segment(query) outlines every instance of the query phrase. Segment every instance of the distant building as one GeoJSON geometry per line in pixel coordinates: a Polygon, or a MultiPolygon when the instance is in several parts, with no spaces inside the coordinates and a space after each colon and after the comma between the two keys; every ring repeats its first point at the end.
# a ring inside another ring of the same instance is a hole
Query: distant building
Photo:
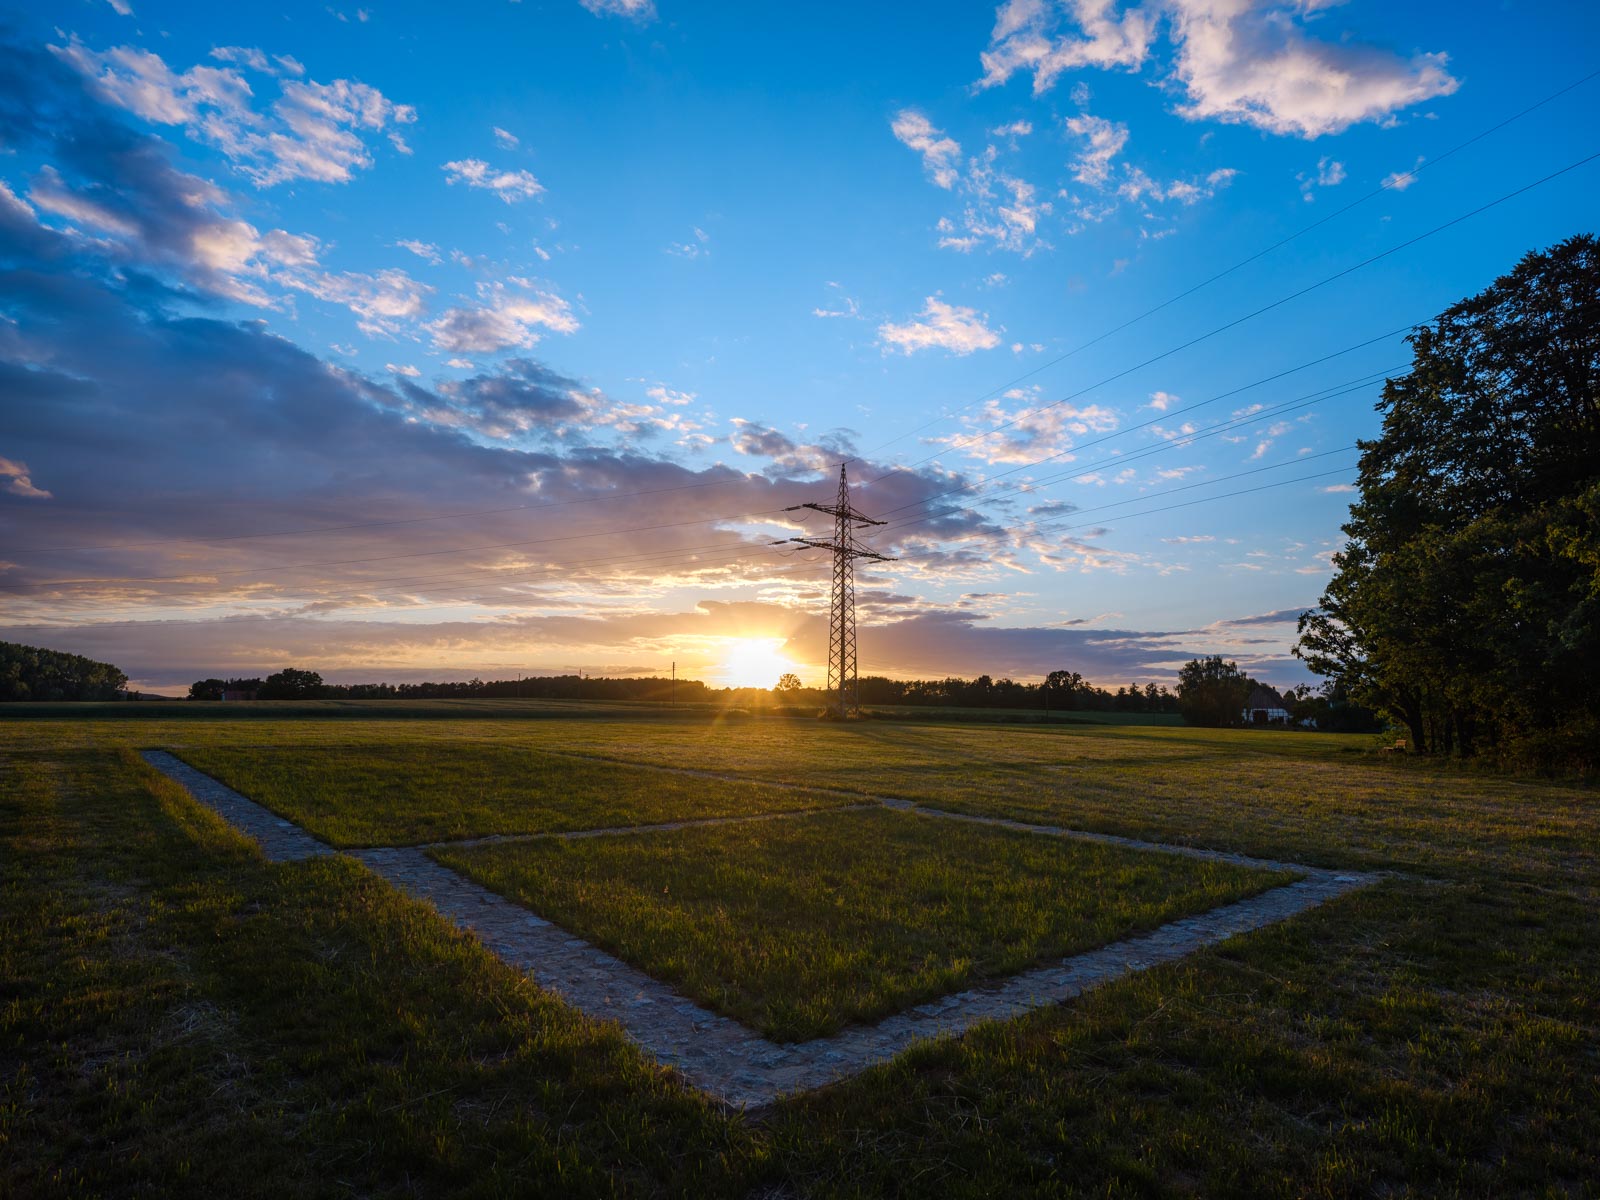
{"type": "Polygon", "coordinates": [[[1252,691],[1241,716],[1246,724],[1256,724],[1289,723],[1290,713],[1284,699],[1273,689],[1264,685],[1257,685],[1252,691]]]}

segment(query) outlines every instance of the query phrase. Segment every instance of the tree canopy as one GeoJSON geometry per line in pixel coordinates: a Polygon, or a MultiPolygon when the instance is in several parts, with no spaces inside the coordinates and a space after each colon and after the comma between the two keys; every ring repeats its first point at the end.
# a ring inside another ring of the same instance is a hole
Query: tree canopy
{"type": "Polygon", "coordinates": [[[1560,769],[1594,770],[1600,761],[1600,549],[1600,244],[1585,234],[1528,256],[1481,294],[1461,301],[1411,335],[1411,372],[1386,383],[1379,406],[1384,418],[1381,436],[1361,445],[1360,494],[1343,529],[1348,537],[1319,609],[1302,617],[1297,652],[1311,668],[1405,726],[1416,752],[1483,754],[1560,769]]]}
{"type": "Polygon", "coordinates": [[[1211,656],[1188,661],[1180,671],[1177,693],[1180,712],[1188,724],[1215,727],[1241,723],[1246,703],[1255,683],[1231,661],[1224,661],[1221,656],[1211,656]]]}
{"type": "Polygon", "coordinates": [[[120,700],[125,694],[128,677],[115,666],[72,654],[19,644],[0,642],[0,701],[120,700]]]}

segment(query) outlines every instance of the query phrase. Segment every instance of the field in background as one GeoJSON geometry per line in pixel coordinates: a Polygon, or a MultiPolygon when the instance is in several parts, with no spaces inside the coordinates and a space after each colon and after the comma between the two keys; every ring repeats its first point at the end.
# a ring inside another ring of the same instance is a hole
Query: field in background
{"type": "Polygon", "coordinates": [[[119,705],[69,719],[0,714],[0,1194],[408,1194],[414,1190],[512,1191],[531,1178],[562,1194],[992,1194],[1070,1186],[1093,1192],[1364,1195],[1379,1191],[1584,1194],[1600,1176],[1600,860],[1600,808],[1593,790],[1484,776],[1374,754],[1371,738],[1141,726],[977,727],[911,720],[839,725],[588,705],[465,701],[398,707],[330,702],[304,707],[119,705]],[[606,811],[608,770],[627,819],[787,797],[827,803],[800,784],[1246,853],[1405,874],[1290,921],[1090,993],[1077,1002],[911,1051],[892,1064],[751,1119],[721,1112],[680,1086],[609,1030],[579,1017],[348,859],[274,866],[136,757],[153,746],[245,776],[289,805],[314,784],[322,818],[428,832],[439,820],[554,822],[606,811]],[[507,780],[508,764],[562,761],[548,780],[577,779],[566,813],[561,789],[507,780]],[[362,798],[383,795],[392,808],[364,814],[362,798]],[[440,804],[442,786],[472,803],[440,804]]]}

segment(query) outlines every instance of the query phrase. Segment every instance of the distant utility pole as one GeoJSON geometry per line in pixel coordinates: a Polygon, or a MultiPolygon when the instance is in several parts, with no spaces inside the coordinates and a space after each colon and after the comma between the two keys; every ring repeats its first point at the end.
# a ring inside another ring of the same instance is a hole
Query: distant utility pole
{"type": "Polygon", "coordinates": [[[829,708],[837,718],[846,718],[859,713],[859,699],[853,562],[859,557],[887,563],[895,560],[858,544],[855,537],[857,527],[884,525],[882,521],[870,518],[851,507],[845,463],[841,464],[837,501],[832,505],[809,503],[789,507],[786,511],[807,509],[833,516],[836,522],[832,540],[799,537],[786,540],[833,552],[833,575],[830,618],[830,639],[827,689],[834,696],[829,708]]]}
{"type": "Polygon", "coordinates": [[[671,700],[671,706],[676,708],[676,666],[675,659],[672,663],[672,677],[671,700]]]}

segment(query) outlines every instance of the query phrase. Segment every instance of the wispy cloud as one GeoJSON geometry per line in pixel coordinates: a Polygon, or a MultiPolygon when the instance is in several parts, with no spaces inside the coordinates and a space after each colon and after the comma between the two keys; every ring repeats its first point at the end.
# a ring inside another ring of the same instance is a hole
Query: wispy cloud
{"type": "Polygon", "coordinates": [[[491,353],[510,348],[528,348],[538,343],[545,332],[572,333],[580,327],[567,301],[550,291],[507,286],[498,282],[482,285],[478,291],[483,303],[450,308],[427,326],[437,347],[444,351],[466,353],[491,353]]]}
{"type": "Polygon", "coordinates": [[[1316,189],[1337,186],[1347,178],[1346,168],[1342,162],[1333,159],[1329,156],[1322,156],[1318,161],[1315,171],[1298,173],[1296,178],[1299,183],[1303,199],[1308,202],[1314,201],[1316,189]]]}
{"type": "Polygon", "coordinates": [[[0,457],[0,490],[9,494],[31,499],[52,499],[52,493],[34,485],[28,466],[23,462],[0,457]]]}
{"type": "Polygon", "coordinates": [[[401,248],[436,265],[442,262],[438,246],[433,244],[414,239],[402,239],[394,243],[396,247],[401,248]]]}
{"type": "Polygon", "coordinates": [[[929,176],[939,187],[949,189],[953,187],[959,175],[958,166],[961,155],[961,145],[933,126],[927,116],[915,109],[902,109],[890,124],[895,137],[922,157],[923,165],[929,176]]]}
{"type": "Polygon", "coordinates": [[[885,322],[878,328],[879,342],[887,350],[896,350],[907,355],[929,349],[941,349],[957,355],[966,355],[978,350],[991,349],[1000,344],[999,333],[987,327],[986,316],[969,307],[953,306],[931,295],[918,316],[902,323],[885,322]]]}
{"type": "Polygon", "coordinates": [[[51,50],[89,80],[100,97],[157,125],[182,126],[190,137],[216,147],[246,176],[262,187],[299,179],[330,183],[348,182],[356,171],[372,166],[373,157],[364,135],[385,132],[397,149],[409,153],[398,128],[416,122],[415,108],[392,102],[374,87],[344,78],[327,83],[287,78],[302,69],[292,58],[280,57],[273,66],[261,51],[236,47],[219,48],[213,55],[234,65],[220,68],[201,65],[176,73],[155,53],[127,45],[96,53],[75,37],[51,50]],[[264,112],[253,108],[254,91],[238,67],[276,77],[281,96],[264,112]]]}
{"type": "Polygon", "coordinates": [[[445,163],[441,168],[446,174],[447,184],[465,183],[467,187],[492,191],[508,204],[539,196],[546,190],[531,173],[522,169],[496,169],[482,159],[469,158],[445,163]]]}
{"type": "Polygon", "coordinates": [[[643,23],[654,20],[657,14],[652,0],[580,0],[581,5],[589,12],[598,16],[621,16],[643,23]]]}

